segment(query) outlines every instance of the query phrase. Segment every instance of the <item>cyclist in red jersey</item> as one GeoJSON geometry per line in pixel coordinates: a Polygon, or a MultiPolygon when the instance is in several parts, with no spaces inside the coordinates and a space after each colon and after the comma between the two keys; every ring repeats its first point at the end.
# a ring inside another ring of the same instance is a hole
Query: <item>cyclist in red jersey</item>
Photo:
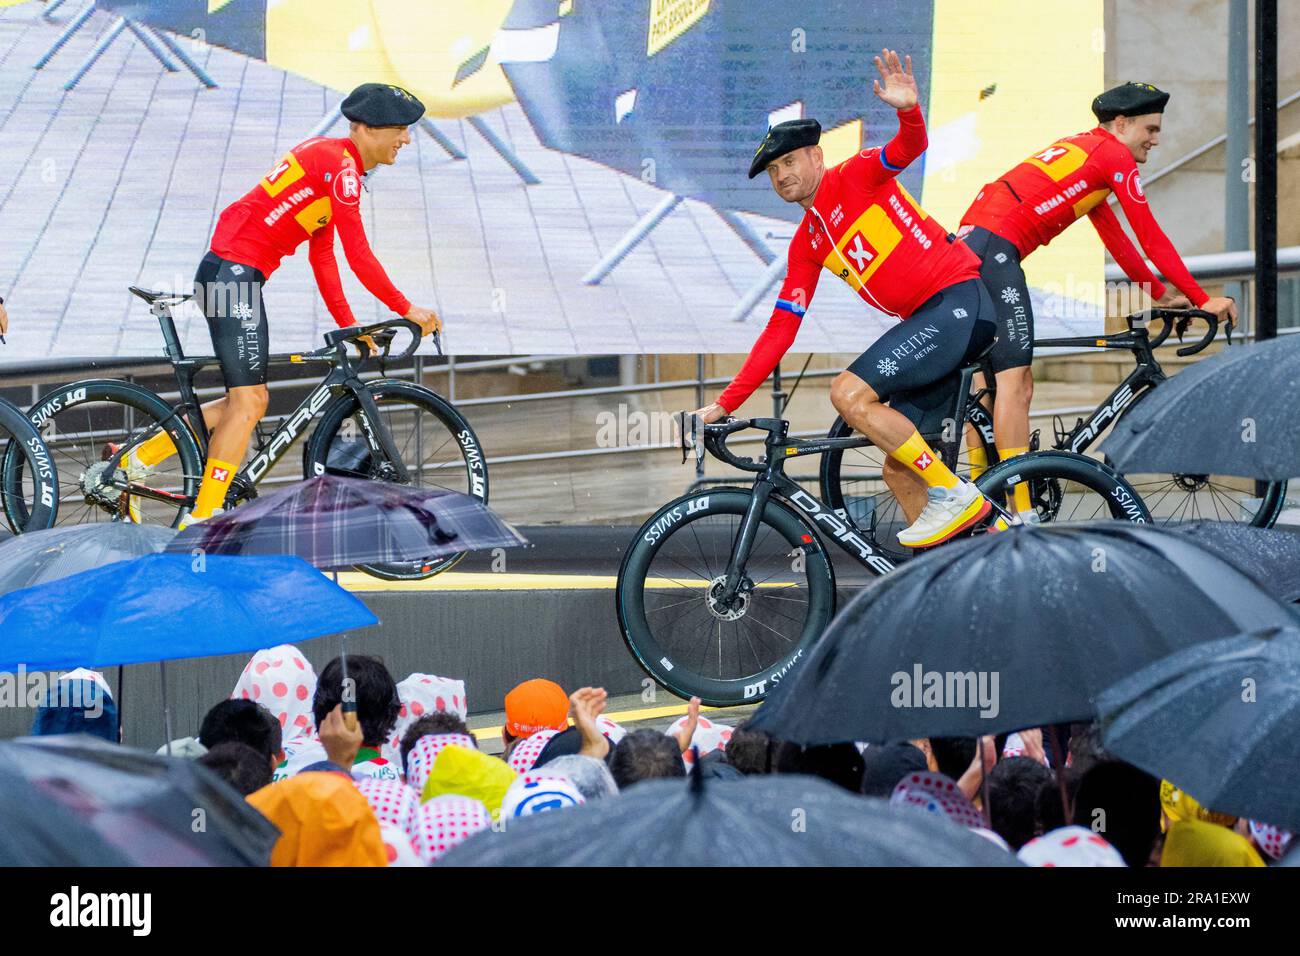
{"type": "MultiPolygon", "coordinates": [[[[420,119],[425,108],[412,94],[396,86],[370,83],[358,87],[343,101],[342,112],[351,122],[348,137],[311,139],[292,148],[258,185],[221,212],[210,246],[195,276],[195,297],[202,307],[227,386],[227,397],[205,405],[202,412],[212,435],[203,479],[193,512],[183,520],[182,528],[208,517],[223,504],[228,487],[245,453],[253,430],[267,409],[268,325],[260,289],[286,256],[292,255],[305,240],[309,243],[309,258],[319,290],[335,322],[342,328],[356,323],[343,292],[334,251],[335,236],[340,237],[348,263],[365,287],[394,313],[418,324],[424,334],[441,330],[441,321],[434,311],[414,306],[396,289],[369,247],[359,209],[364,174],[377,166],[394,164],[400,149],[411,141],[408,127],[420,119]]],[[[138,480],[175,451],[165,432],[143,443],[127,460],[130,479],[138,480]]],[[[375,343],[363,337],[367,349],[375,343]]]]}
{"type": "MultiPolygon", "coordinates": [[[[1148,84],[1127,83],[1099,95],[1091,106],[1100,123],[1093,130],[1058,140],[983,187],[964,216],[959,234],[981,259],[981,275],[998,310],[999,340],[990,358],[998,385],[994,413],[995,438],[1001,458],[1013,457],[1028,451],[1032,374],[1033,311],[1021,261],[1086,214],[1119,266],[1161,306],[1176,308],[1196,306],[1236,321],[1236,308],[1231,298],[1210,298],[1192,278],[1172,243],[1160,228],[1147,205],[1137,167],[1158,143],[1163,111],[1170,95],[1148,84]],[[1178,296],[1155,277],[1126,235],[1107,201],[1115,195],[1142,247],[1160,272],[1183,294],[1178,296]]],[[[1012,504],[1022,521],[1034,523],[1038,518],[1029,502],[1027,485],[1017,486],[1012,504]]],[[[969,441],[975,477],[984,466],[982,445],[969,441]]]]}
{"type": "Polygon", "coordinates": [[[749,177],[766,169],[776,193],[806,210],[788,249],[788,270],[772,316],[739,373],[716,402],[695,412],[707,424],[734,412],[770,374],[792,343],[824,267],[842,279],[868,304],[899,321],[833,381],[830,400],[844,419],[887,453],[883,476],[911,524],[897,536],[908,547],[929,547],[945,541],[988,515],[991,505],[974,486],[953,474],[920,434],[937,431],[954,406],[959,368],[988,347],[995,337],[994,307],[979,278],[979,262],[968,248],[926,214],[896,179],[898,173],[923,153],[928,143],[909,56],[905,69],[896,52],[887,50],[874,60],[882,79],[872,82],[875,94],[898,111],[899,132],[885,147],[867,149],[831,169],[824,166],[816,120],[791,121],[772,128],[757,152],[749,177]]]}

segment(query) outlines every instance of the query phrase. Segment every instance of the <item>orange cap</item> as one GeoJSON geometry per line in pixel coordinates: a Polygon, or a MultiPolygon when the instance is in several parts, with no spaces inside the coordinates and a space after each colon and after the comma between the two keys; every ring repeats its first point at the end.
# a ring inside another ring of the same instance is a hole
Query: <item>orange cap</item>
{"type": "Polygon", "coordinates": [[[541,730],[549,729],[562,730],[568,727],[569,700],[563,689],[553,681],[542,679],[533,679],[517,685],[505,696],[506,731],[514,737],[527,737],[541,730]]]}

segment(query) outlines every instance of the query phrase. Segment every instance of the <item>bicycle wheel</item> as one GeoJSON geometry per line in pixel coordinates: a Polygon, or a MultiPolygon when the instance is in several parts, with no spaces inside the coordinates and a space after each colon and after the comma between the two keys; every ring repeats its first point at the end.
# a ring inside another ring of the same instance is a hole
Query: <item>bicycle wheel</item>
{"type": "MultiPolygon", "coordinates": [[[[68,525],[110,520],[127,520],[133,503],[141,522],[174,527],[191,507],[201,481],[203,461],[196,439],[181,416],[151,391],[129,383],[109,380],[86,380],[59,387],[40,398],[28,412],[28,419],[42,431],[60,487],[57,525],[68,525]],[[110,473],[109,460],[119,449],[129,450],[165,428],[177,451],[146,476],[135,478],[132,485],[158,497],[126,494],[127,476],[121,467],[110,473]]],[[[7,455],[5,465],[6,476],[11,465],[7,455]]]]}
{"type": "MultiPolygon", "coordinates": [[[[822,456],[820,479],[822,499],[842,517],[850,521],[865,540],[895,564],[909,559],[915,553],[898,542],[897,533],[910,525],[900,505],[882,478],[882,466],[888,455],[873,444],[862,447],[831,451],[822,456]]],[[[980,408],[975,414],[978,418],[973,429],[989,460],[996,460],[996,450],[992,443],[992,428],[986,413],[980,408]]],[[[828,432],[828,438],[845,438],[854,435],[854,430],[838,416],[828,432]]],[[[963,478],[970,478],[969,450],[964,443],[958,459],[956,472],[963,478]]]]}
{"type": "Polygon", "coordinates": [[[51,460],[49,451],[39,432],[20,409],[0,399],[0,442],[2,469],[0,492],[5,520],[10,530],[16,533],[46,529],[53,526],[57,514],[58,476],[51,460]]]}
{"type": "Polygon", "coordinates": [[[822,633],[836,610],[834,573],[820,538],[788,505],[774,499],[767,504],[747,562],[737,603],[725,608],[717,598],[751,493],[745,489],[729,488],[686,495],[660,508],[639,530],[622,563],[616,588],[616,608],[623,639],[642,668],[655,680],[683,698],[697,696],[708,705],[725,706],[762,700],[822,633]]]}
{"type": "Polygon", "coordinates": [[[1284,481],[1265,484],[1262,494],[1258,494],[1254,479],[1213,475],[1179,475],[1127,474],[1125,478],[1147,504],[1155,524],[1175,524],[1191,521],[1216,521],[1245,523],[1257,527],[1272,527],[1285,506],[1287,485],[1284,481]]]}
{"type": "Polygon", "coordinates": [[[1151,523],[1151,515],[1143,500],[1125,478],[1103,463],[1084,456],[1062,451],[1041,451],[1024,454],[994,465],[976,481],[976,486],[987,496],[996,501],[1004,501],[1018,483],[1029,481],[1031,503],[1044,523],[1056,521],[1083,521],[1109,518],[1137,523],[1151,523]]]}
{"type": "MultiPolygon", "coordinates": [[[[471,427],[455,408],[432,391],[416,384],[392,380],[371,381],[366,387],[379,408],[380,415],[415,486],[441,488],[473,496],[486,504],[488,497],[488,480],[485,456],[471,427]]],[[[368,445],[360,404],[349,393],[327,407],[304,449],[304,473],[308,477],[327,473],[357,478],[396,481],[396,474],[390,462],[378,460],[368,445]]],[[[386,580],[421,580],[454,566],[466,552],[418,561],[360,565],[357,569],[386,580]]]]}

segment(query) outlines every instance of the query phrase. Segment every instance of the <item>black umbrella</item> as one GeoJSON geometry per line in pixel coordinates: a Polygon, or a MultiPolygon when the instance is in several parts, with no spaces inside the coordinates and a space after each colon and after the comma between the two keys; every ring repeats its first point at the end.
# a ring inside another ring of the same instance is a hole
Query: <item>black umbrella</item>
{"type": "Polygon", "coordinates": [[[614,798],[510,821],[504,832],[483,831],[447,853],[440,865],[460,866],[1015,866],[1016,859],[982,836],[923,810],[892,806],[881,799],[856,796],[819,778],[799,775],[753,776],[738,780],[706,781],[696,775],[690,781],[668,780],[642,782],[614,798]]]}
{"type": "Polygon", "coordinates": [[[1183,538],[1161,530],[1118,521],[1020,528],[950,544],[914,559],[860,593],[758,710],[751,723],[776,738],[806,744],[851,740],[884,742],[941,736],[975,736],[1093,718],[1095,694],[1141,667],[1187,645],[1258,628],[1296,623],[1297,617],[1243,573],[1183,538]]]}
{"type": "Polygon", "coordinates": [[[108,865],[235,866],[266,865],[279,831],[218,777],[194,761],[157,756],[79,735],[0,741],[0,774],[5,775],[5,796],[18,798],[0,804],[5,839],[0,841],[0,861],[39,862],[108,865]],[[26,830],[36,834],[47,834],[72,818],[69,839],[54,838],[45,857],[29,838],[18,839],[13,834],[26,830]],[[71,838],[84,837],[84,846],[70,845],[71,838]]]}
{"type": "Polygon", "coordinates": [[[1219,556],[1252,576],[1280,601],[1289,602],[1300,600],[1300,529],[1281,527],[1266,529],[1229,521],[1198,521],[1165,525],[1165,529],[1188,537],[1197,545],[1219,556]]]}
{"type": "Polygon", "coordinates": [[[1300,388],[1300,336],[1289,336],[1227,350],[1184,370],[1118,420],[1102,448],[1120,471],[1129,473],[1216,474],[1280,481],[1300,476],[1300,417],[1295,414],[1300,388]]]}
{"type": "Polygon", "coordinates": [[[1297,770],[1300,766],[1300,629],[1269,629],[1196,645],[1156,662],[1107,689],[1097,700],[1107,751],[1173,783],[1212,810],[1247,817],[1300,832],[1300,792],[1297,788],[1297,770]]]}
{"type": "Polygon", "coordinates": [[[124,522],[95,522],[30,532],[0,541],[0,594],[48,582],[116,562],[161,552],[175,536],[175,532],[168,528],[124,522]]]}
{"type": "Polygon", "coordinates": [[[327,474],[294,484],[191,527],[177,536],[167,550],[187,553],[196,548],[207,554],[248,555],[293,554],[322,569],[342,569],[358,565],[439,559],[465,551],[518,546],[528,543],[521,535],[473,496],[438,488],[421,488],[327,474]]]}

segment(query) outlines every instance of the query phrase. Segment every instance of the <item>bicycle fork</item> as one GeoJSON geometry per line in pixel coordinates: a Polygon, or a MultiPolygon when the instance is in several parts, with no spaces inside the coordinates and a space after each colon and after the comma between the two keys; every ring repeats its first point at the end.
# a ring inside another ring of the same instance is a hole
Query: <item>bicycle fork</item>
{"type": "Polygon", "coordinates": [[[733,606],[745,574],[745,570],[766,505],[775,486],[771,480],[765,476],[758,479],[755,483],[733,547],[722,589],[716,596],[717,601],[725,607],[733,606]]]}

